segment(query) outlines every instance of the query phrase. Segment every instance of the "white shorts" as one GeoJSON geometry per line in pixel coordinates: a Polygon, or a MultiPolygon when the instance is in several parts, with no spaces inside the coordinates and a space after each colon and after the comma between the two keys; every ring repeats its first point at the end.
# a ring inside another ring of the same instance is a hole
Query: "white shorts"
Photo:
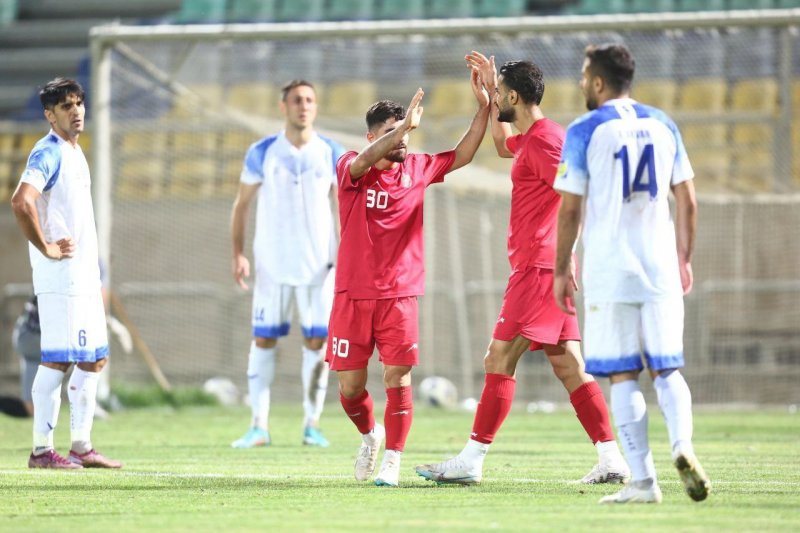
{"type": "Polygon", "coordinates": [[[85,362],[95,362],[107,357],[109,353],[105,313],[101,294],[99,290],[95,295],[68,295],[52,293],[45,293],[37,295],[41,330],[41,348],[42,362],[74,363],[85,362]]]}
{"type": "Polygon", "coordinates": [[[255,281],[253,303],[253,337],[274,338],[289,335],[293,303],[297,303],[303,338],[328,338],[328,323],[333,301],[334,271],[331,267],[321,284],[294,286],[273,283],[263,279],[255,281]]]}
{"type": "Polygon", "coordinates": [[[590,304],[585,305],[584,342],[584,355],[587,373],[600,376],[643,369],[642,354],[647,361],[647,365],[652,371],[684,367],[683,342],[684,310],[682,298],[636,304],[620,303],[590,304]]]}

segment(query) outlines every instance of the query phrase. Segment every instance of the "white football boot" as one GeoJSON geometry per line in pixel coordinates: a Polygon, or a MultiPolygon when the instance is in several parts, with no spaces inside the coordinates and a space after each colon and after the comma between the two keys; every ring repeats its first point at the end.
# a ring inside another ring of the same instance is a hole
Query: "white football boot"
{"type": "Polygon", "coordinates": [[[393,450],[386,450],[383,457],[382,463],[377,476],[375,479],[375,485],[380,486],[397,487],[399,483],[399,477],[401,457],[401,453],[393,450]]]}
{"type": "Polygon", "coordinates": [[[459,456],[457,456],[446,461],[436,464],[420,465],[415,468],[417,474],[424,478],[439,484],[453,484],[468,485],[479,484],[482,479],[482,462],[478,463],[468,462],[459,456]]]}
{"type": "Polygon", "coordinates": [[[693,452],[689,450],[676,449],[673,455],[674,464],[677,469],[686,491],[690,498],[695,501],[702,501],[706,499],[710,491],[711,487],[710,481],[693,452]]]}
{"type": "Polygon", "coordinates": [[[603,497],[599,501],[600,504],[614,504],[637,503],[662,503],[662,493],[657,483],[653,482],[647,487],[642,487],[636,482],[631,482],[625,486],[622,490],[614,494],[603,497]]]}
{"type": "Polygon", "coordinates": [[[630,471],[628,466],[621,454],[615,456],[606,457],[593,467],[591,471],[578,481],[579,483],[588,484],[601,484],[606,483],[610,484],[623,483],[627,482],[630,477],[630,471]]]}
{"type": "Polygon", "coordinates": [[[355,479],[359,481],[367,481],[372,475],[375,468],[379,451],[385,437],[385,430],[383,426],[376,423],[373,429],[370,433],[362,435],[362,443],[358,451],[354,467],[355,479]]]}

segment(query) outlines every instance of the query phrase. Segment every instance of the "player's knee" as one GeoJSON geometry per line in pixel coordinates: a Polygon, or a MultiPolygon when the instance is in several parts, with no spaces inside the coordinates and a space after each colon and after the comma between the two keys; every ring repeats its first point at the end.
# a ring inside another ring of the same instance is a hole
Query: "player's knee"
{"type": "Polygon", "coordinates": [[[316,351],[322,349],[325,343],[326,339],[319,337],[314,337],[310,338],[304,338],[304,344],[307,349],[316,351]]]}
{"type": "Polygon", "coordinates": [[[360,383],[341,383],[340,381],[339,388],[340,393],[344,398],[351,399],[355,398],[359,396],[363,393],[365,389],[365,385],[360,383]]]}
{"type": "Polygon", "coordinates": [[[484,358],[484,369],[486,373],[509,375],[514,375],[515,366],[513,358],[508,351],[500,348],[495,343],[491,343],[484,358]]]}
{"type": "Polygon", "coordinates": [[[255,337],[254,339],[255,345],[259,348],[267,349],[276,347],[277,342],[277,338],[271,338],[255,337]]]}
{"type": "Polygon", "coordinates": [[[384,386],[387,388],[393,388],[407,386],[411,385],[411,366],[386,366],[384,370],[384,386]]]}
{"type": "Polygon", "coordinates": [[[108,358],[104,358],[94,362],[85,362],[77,363],[78,368],[87,372],[100,372],[105,367],[108,362],[108,358]]]}

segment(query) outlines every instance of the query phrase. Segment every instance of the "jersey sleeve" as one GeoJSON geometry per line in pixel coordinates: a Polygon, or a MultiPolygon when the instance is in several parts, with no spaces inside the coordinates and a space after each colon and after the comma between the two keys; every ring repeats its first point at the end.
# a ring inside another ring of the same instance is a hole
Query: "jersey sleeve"
{"type": "Polygon", "coordinates": [[[519,147],[519,145],[522,135],[518,134],[517,135],[513,135],[507,138],[505,142],[506,148],[512,153],[516,153],[519,147]]]}
{"type": "Polygon", "coordinates": [[[347,151],[338,160],[336,166],[336,174],[339,188],[343,189],[354,189],[359,188],[360,183],[364,182],[364,177],[363,177],[354,183],[350,173],[350,167],[352,162],[358,155],[358,153],[354,151],[347,151]]]}
{"type": "Polygon", "coordinates": [[[578,195],[585,195],[588,185],[589,175],[587,161],[587,155],[588,145],[591,138],[590,131],[583,127],[585,123],[578,122],[572,124],[567,130],[560,161],[553,184],[554,189],[578,195]]]}
{"type": "Polygon", "coordinates": [[[561,146],[557,146],[550,142],[539,142],[537,143],[529,143],[527,149],[526,160],[532,162],[535,166],[536,174],[539,178],[553,188],[559,166],[562,153],[561,146]]]}
{"type": "Polygon", "coordinates": [[[54,145],[42,143],[34,148],[29,157],[25,169],[22,174],[20,181],[28,184],[36,188],[39,193],[45,192],[54,186],[59,176],[60,168],[60,150],[57,145],[54,145]]]}
{"type": "Polygon", "coordinates": [[[433,155],[427,157],[424,173],[425,182],[426,186],[435,183],[443,182],[445,174],[451,169],[455,159],[455,151],[451,150],[433,155]]]}
{"type": "Polygon", "coordinates": [[[262,183],[264,179],[263,165],[266,148],[260,143],[254,143],[248,150],[245,156],[243,168],[240,178],[241,183],[254,185],[262,183]]]}

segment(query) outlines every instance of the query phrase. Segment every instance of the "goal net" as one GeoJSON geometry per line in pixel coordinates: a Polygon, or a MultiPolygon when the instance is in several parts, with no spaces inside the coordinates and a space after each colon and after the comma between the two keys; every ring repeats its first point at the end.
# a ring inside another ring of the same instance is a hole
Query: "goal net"
{"type": "MultiPolygon", "coordinates": [[[[796,31],[800,10],[696,14],[344,23],[195,26],[105,27],[93,29],[92,139],[99,231],[111,274],[111,284],[167,377],[176,384],[198,384],[213,376],[225,376],[244,387],[250,331],[251,295],[235,288],[231,273],[230,212],[245,151],[253,141],[283,128],[278,106],[280,85],[300,77],[316,84],[319,103],[318,129],[353,150],[365,146],[364,112],[375,99],[393,99],[405,105],[418,87],[426,89],[422,127],[412,134],[412,150],[432,152],[453,148],[476,111],[463,56],[472,49],[496,56],[498,64],[514,59],[534,59],[545,72],[544,112],[565,126],[584,111],[578,83],[585,45],[607,41],[626,42],[638,61],[633,97],[665,109],[679,122],[696,172],[701,208],[695,263],[696,289],[686,300],[686,374],[697,402],[800,402],[800,242],[794,235],[800,225],[800,111],[800,40],[796,31]]],[[[425,216],[427,293],[421,300],[421,364],[414,378],[440,374],[454,381],[462,397],[479,395],[483,377],[482,359],[496,319],[509,270],[505,250],[510,189],[508,161],[496,157],[488,135],[474,162],[428,191],[425,216]]],[[[527,355],[518,368],[518,400],[568,400],[541,352],[527,355]]],[[[300,398],[300,336],[296,325],[280,345],[275,395],[282,399],[300,398]]],[[[146,367],[116,350],[114,378],[133,382],[150,380],[146,367]]],[[[379,371],[371,388],[380,392],[379,371]]]]}

